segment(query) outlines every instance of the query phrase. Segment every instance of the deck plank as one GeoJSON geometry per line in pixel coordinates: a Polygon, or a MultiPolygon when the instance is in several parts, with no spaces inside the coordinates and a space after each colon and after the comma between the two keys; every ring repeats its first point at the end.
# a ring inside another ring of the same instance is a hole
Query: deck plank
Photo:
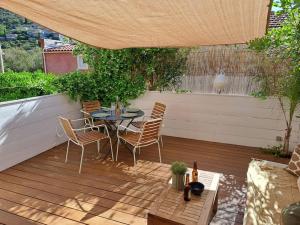
{"type": "Polygon", "coordinates": [[[66,198],[43,191],[35,190],[35,189],[7,182],[0,180],[1,189],[13,192],[27,197],[25,198],[26,202],[29,199],[34,198],[38,199],[38,203],[42,201],[59,206],[61,206],[85,212],[90,214],[90,215],[102,217],[108,219],[118,221],[127,224],[141,224],[146,219],[125,213],[123,213],[112,209],[108,210],[107,208],[75,200],[73,199],[66,198]]]}
{"type": "Polygon", "coordinates": [[[108,210],[112,208],[118,211],[131,214],[136,216],[145,217],[147,212],[146,212],[144,203],[141,203],[140,207],[132,205],[118,201],[111,200],[106,198],[88,195],[83,193],[71,190],[64,188],[60,188],[53,185],[49,185],[27,179],[20,178],[4,174],[0,174],[0,179],[15,184],[21,185],[29,188],[33,187],[37,190],[44,191],[42,190],[47,190],[47,192],[58,196],[66,198],[68,200],[78,201],[88,203],[94,205],[100,206],[105,208],[108,210]]]}
{"type": "Polygon", "coordinates": [[[285,163],[287,159],[279,159],[262,153],[256,148],[208,142],[172,137],[164,137],[164,146],[162,153],[163,164],[158,163],[158,153],[156,147],[148,147],[142,150],[137,166],[133,167],[132,155],[127,149],[121,148],[119,154],[119,162],[113,162],[108,160],[96,159],[97,155],[96,146],[92,144],[88,146],[84,159],[82,174],[78,174],[80,151],[78,147],[71,145],[68,163],[64,163],[66,144],[60,145],[33,158],[19,164],[0,173],[0,218],[7,224],[97,224],[121,225],[126,224],[146,225],[147,213],[155,200],[164,188],[169,175],[170,163],[177,160],[185,161],[191,167],[194,160],[198,161],[199,169],[222,173],[219,195],[219,210],[214,221],[228,222],[228,224],[237,224],[241,223],[246,194],[245,178],[248,165],[252,158],[258,158],[285,163]]]}
{"type": "Polygon", "coordinates": [[[41,225],[43,224],[30,220],[29,220],[23,217],[18,216],[14,214],[4,211],[0,210],[0,224],[3,225],[3,224],[6,225],[41,225]]]}
{"type": "Polygon", "coordinates": [[[63,217],[54,215],[55,214],[47,213],[47,212],[30,207],[28,207],[22,204],[18,204],[9,200],[4,199],[0,198],[0,210],[15,214],[22,217],[35,221],[39,223],[55,225],[63,224],[66,225],[81,225],[86,223],[77,222],[73,220],[67,219],[63,217]]]}
{"type": "MultiPolygon", "coordinates": [[[[98,185],[100,188],[95,188],[83,185],[73,182],[67,182],[64,180],[56,179],[47,177],[47,175],[43,176],[38,175],[27,172],[25,172],[18,170],[10,169],[5,172],[5,174],[33,181],[33,182],[37,182],[41,183],[45,186],[46,185],[52,185],[58,188],[62,188],[84,194],[91,196],[89,197],[95,196],[100,197],[111,200],[126,203],[135,206],[141,207],[143,202],[146,204],[150,204],[155,199],[156,195],[151,195],[149,198],[145,195],[139,197],[139,198],[128,195],[124,199],[124,194],[119,193],[113,190],[109,191],[101,189],[101,183],[98,185]]],[[[48,172],[41,171],[45,174],[48,172]]],[[[95,182],[97,181],[92,181],[95,182]]]]}
{"type": "Polygon", "coordinates": [[[15,203],[33,208],[39,210],[53,214],[58,216],[77,221],[78,222],[80,221],[87,224],[95,225],[100,224],[116,225],[120,225],[123,223],[119,223],[106,218],[100,217],[81,211],[66,207],[61,206],[48,202],[35,198],[19,194],[9,191],[1,189],[0,190],[0,199],[5,199],[15,203]]]}

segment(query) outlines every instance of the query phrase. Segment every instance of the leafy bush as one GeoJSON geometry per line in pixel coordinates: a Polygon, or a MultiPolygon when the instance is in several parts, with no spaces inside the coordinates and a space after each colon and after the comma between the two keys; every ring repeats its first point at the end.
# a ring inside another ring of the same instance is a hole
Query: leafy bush
{"type": "Polygon", "coordinates": [[[128,49],[116,50],[97,49],[80,43],[74,53],[82,55],[83,59],[88,63],[91,68],[91,70],[87,73],[74,72],[62,77],[58,78],[58,85],[59,91],[64,92],[70,96],[74,100],[80,99],[81,100],[93,100],[97,99],[101,101],[103,105],[110,105],[110,103],[115,101],[117,96],[124,104],[128,103],[128,100],[136,98],[145,91],[145,82],[142,76],[138,74],[133,76],[131,72],[131,56],[128,49]]]}
{"type": "Polygon", "coordinates": [[[92,100],[99,99],[104,105],[108,105],[116,99],[117,95],[122,103],[127,104],[129,99],[136,98],[145,91],[147,82],[149,88],[162,90],[171,86],[175,86],[179,81],[184,69],[186,60],[186,50],[170,49],[160,49],[156,48],[148,49],[143,48],[139,49],[125,49],[115,50],[99,49],[83,44],[78,44],[74,52],[78,55],[81,55],[86,63],[88,63],[91,69],[88,73],[74,72],[59,78],[57,84],[59,91],[64,92],[70,96],[73,100],[92,100]]]}
{"type": "Polygon", "coordinates": [[[189,52],[189,49],[165,48],[137,48],[135,49],[129,49],[130,53],[132,56],[132,72],[135,74],[141,74],[145,79],[147,83],[148,89],[153,90],[159,90],[176,89],[180,82],[181,78],[185,71],[186,67],[187,56],[189,52]]]}
{"type": "Polygon", "coordinates": [[[6,26],[5,25],[1,25],[0,23],[0,36],[4,36],[6,33],[6,26]]]}
{"type": "Polygon", "coordinates": [[[6,101],[19,99],[37,96],[40,96],[49,94],[56,93],[57,89],[54,85],[55,76],[49,74],[45,74],[39,71],[33,73],[27,72],[22,72],[18,73],[14,72],[7,72],[3,74],[0,74],[0,101],[6,101]]]}
{"type": "MultiPolygon", "coordinates": [[[[127,49],[115,50],[99,49],[79,43],[75,50],[75,54],[82,55],[83,59],[89,64],[90,68],[89,72],[85,73],[77,71],[67,74],[56,79],[54,77],[45,75],[41,73],[35,73],[30,75],[30,73],[6,73],[5,78],[0,86],[2,91],[5,95],[1,96],[2,101],[41,95],[45,94],[49,94],[57,90],[67,94],[74,100],[100,100],[103,105],[109,106],[111,102],[115,102],[117,95],[122,103],[127,104],[129,99],[135,99],[145,91],[147,82],[149,88],[162,90],[176,86],[185,68],[186,56],[187,50],[169,49],[160,49],[156,48],[150,49],[127,49]],[[38,75],[33,74],[41,74],[36,80],[32,79],[38,75]],[[36,82],[40,82],[44,81],[43,86],[36,82]]],[[[16,71],[34,71],[42,66],[39,58],[41,55],[38,49],[33,50],[29,53],[24,50],[16,48],[6,49],[5,57],[6,68],[16,71]]]]}
{"type": "Polygon", "coordinates": [[[269,146],[266,148],[261,148],[262,151],[267,154],[270,154],[276,157],[286,158],[290,158],[291,154],[283,151],[283,145],[281,144],[273,146],[269,146]]]}
{"type": "Polygon", "coordinates": [[[112,74],[117,75],[120,71],[133,79],[137,77],[142,76],[146,82],[149,89],[152,90],[161,90],[170,89],[176,87],[181,77],[184,73],[186,65],[187,56],[189,52],[189,49],[166,48],[135,48],[115,50],[101,49],[96,48],[83,44],[78,44],[75,50],[75,54],[82,55],[84,60],[94,69],[94,73],[101,74],[104,76],[111,76],[112,74]]]}
{"type": "Polygon", "coordinates": [[[128,75],[121,73],[111,73],[107,72],[106,74],[90,73],[82,73],[77,71],[68,74],[64,76],[59,77],[56,82],[59,92],[63,92],[70,96],[74,100],[93,100],[97,99],[101,101],[102,104],[106,106],[110,106],[110,103],[115,101],[117,95],[120,101],[127,105],[128,100],[136,98],[145,91],[145,84],[144,79],[140,76],[136,77],[133,79],[128,75]]]}
{"type": "Polygon", "coordinates": [[[13,48],[9,48],[4,50],[5,55],[4,56],[4,66],[6,71],[11,71],[20,72],[27,71],[32,72],[43,69],[42,68],[42,52],[40,48],[35,48],[31,50],[26,51],[25,49],[17,47],[13,48]]]}

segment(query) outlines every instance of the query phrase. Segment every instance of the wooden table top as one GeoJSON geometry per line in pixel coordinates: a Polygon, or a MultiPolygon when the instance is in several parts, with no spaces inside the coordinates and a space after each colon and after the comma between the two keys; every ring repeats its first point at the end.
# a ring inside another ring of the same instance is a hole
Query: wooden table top
{"type": "MultiPolygon", "coordinates": [[[[157,219],[163,219],[165,224],[175,224],[200,225],[209,224],[211,218],[212,212],[217,196],[218,189],[219,185],[220,174],[207,171],[198,170],[199,181],[205,185],[205,189],[201,195],[201,196],[192,195],[191,201],[187,202],[183,200],[183,191],[177,191],[171,187],[171,181],[169,182],[170,184],[167,189],[163,191],[159,198],[155,202],[151,208],[148,217],[148,221],[154,218],[157,219]]],[[[192,169],[189,168],[190,175],[192,169]]],[[[155,222],[156,225],[160,223],[155,222]]]]}

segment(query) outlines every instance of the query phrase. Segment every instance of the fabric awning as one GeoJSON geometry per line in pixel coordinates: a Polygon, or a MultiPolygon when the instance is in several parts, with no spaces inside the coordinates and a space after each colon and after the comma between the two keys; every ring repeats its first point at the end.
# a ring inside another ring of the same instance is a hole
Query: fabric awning
{"type": "Polygon", "coordinates": [[[212,45],[245,43],[255,38],[263,36],[266,31],[270,0],[0,0],[0,6],[6,9],[29,19],[41,25],[72,38],[91,45],[104,48],[114,49],[134,47],[187,47],[203,45],[212,45]]]}

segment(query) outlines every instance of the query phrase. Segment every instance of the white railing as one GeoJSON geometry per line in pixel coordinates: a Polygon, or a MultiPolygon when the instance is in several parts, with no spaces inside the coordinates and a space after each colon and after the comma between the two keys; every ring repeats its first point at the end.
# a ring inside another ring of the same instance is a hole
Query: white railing
{"type": "Polygon", "coordinates": [[[70,101],[67,96],[59,95],[50,95],[24,99],[0,103],[0,171],[10,167],[62,143],[66,140],[58,126],[57,115],[64,115],[70,118],[75,118],[80,116],[80,104],[70,101]]]}

